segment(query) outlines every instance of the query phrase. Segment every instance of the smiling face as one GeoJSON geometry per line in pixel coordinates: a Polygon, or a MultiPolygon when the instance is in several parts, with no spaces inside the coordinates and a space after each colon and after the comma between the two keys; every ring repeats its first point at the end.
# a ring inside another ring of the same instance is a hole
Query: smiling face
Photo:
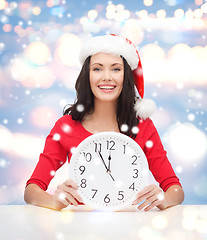
{"type": "Polygon", "coordinates": [[[90,66],[90,83],[91,89],[94,95],[94,100],[105,101],[117,101],[120,94],[122,90],[124,77],[124,65],[123,61],[121,57],[112,55],[112,54],[103,53],[99,53],[97,54],[96,54],[91,57],[90,66]]]}

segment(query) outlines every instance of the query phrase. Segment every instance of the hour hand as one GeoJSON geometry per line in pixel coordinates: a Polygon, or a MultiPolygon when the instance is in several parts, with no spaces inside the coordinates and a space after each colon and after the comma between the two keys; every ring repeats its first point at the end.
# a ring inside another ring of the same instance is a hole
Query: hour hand
{"type": "Polygon", "coordinates": [[[106,171],[111,172],[110,167],[111,155],[111,151],[109,152],[108,163],[108,170],[106,171]]]}

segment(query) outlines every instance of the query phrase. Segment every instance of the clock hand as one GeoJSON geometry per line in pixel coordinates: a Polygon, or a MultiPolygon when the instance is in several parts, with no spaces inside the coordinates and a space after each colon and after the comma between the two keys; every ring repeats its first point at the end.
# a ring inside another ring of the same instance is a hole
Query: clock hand
{"type": "Polygon", "coordinates": [[[109,172],[105,162],[100,152],[98,152],[99,155],[107,171],[107,174],[108,172],[113,181],[115,181],[113,177],[110,172],[109,172]]]}
{"type": "Polygon", "coordinates": [[[108,171],[108,169],[104,160],[100,152],[98,152],[99,155],[107,171],[108,171]]]}
{"type": "Polygon", "coordinates": [[[108,163],[108,168],[107,172],[111,172],[110,167],[111,155],[111,151],[109,152],[108,163]]]}

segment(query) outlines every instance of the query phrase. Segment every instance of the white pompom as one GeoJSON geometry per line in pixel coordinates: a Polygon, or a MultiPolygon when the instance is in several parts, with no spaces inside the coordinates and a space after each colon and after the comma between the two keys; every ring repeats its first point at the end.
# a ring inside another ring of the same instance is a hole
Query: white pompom
{"type": "Polygon", "coordinates": [[[145,120],[146,119],[150,117],[156,110],[156,105],[154,101],[149,99],[137,99],[135,104],[134,108],[136,112],[136,116],[141,118],[145,120]]]}

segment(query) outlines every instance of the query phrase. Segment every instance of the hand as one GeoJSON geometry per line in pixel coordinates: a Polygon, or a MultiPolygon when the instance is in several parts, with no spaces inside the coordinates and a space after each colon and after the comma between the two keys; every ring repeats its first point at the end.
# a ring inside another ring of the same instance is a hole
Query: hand
{"type": "Polygon", "coordinates": [[[82,200],[78,193],[77,194],[78,187],[76,183],[71,179],[69,179],[62,184],[58,186],[53,196],[54,196],[55,200],[61,203],[62,206],[63,204],[62,208],[66,207],[71,204],[75,205],[73,206],[78,206],[78,204],[77,200],[80,202],[82,202],[82,200]]]}
{"type": "Polygon", "coordinates": [[[103,157],[99,151],[98,154],[100,157],[107,171],[105,172],[109,173],[109,174],[113,181],[115,181],[113,177],[108,169],[104,160],[103,157]]]}
{"type": "Polygon", "coordinates": [[[167,204],[165,198],[164,194],[160,188],[158,186],[154,185],[149,185],[139,192],[136,196],[137,199],[133,202],[133,205],[136,205],[143,201],[145,201],[140,205],[138,207],[139,211],[140,210],[144,208],[145,211],[151,210],[152,208],[157,207],[161,209],[165,209],[167,204]]]}

